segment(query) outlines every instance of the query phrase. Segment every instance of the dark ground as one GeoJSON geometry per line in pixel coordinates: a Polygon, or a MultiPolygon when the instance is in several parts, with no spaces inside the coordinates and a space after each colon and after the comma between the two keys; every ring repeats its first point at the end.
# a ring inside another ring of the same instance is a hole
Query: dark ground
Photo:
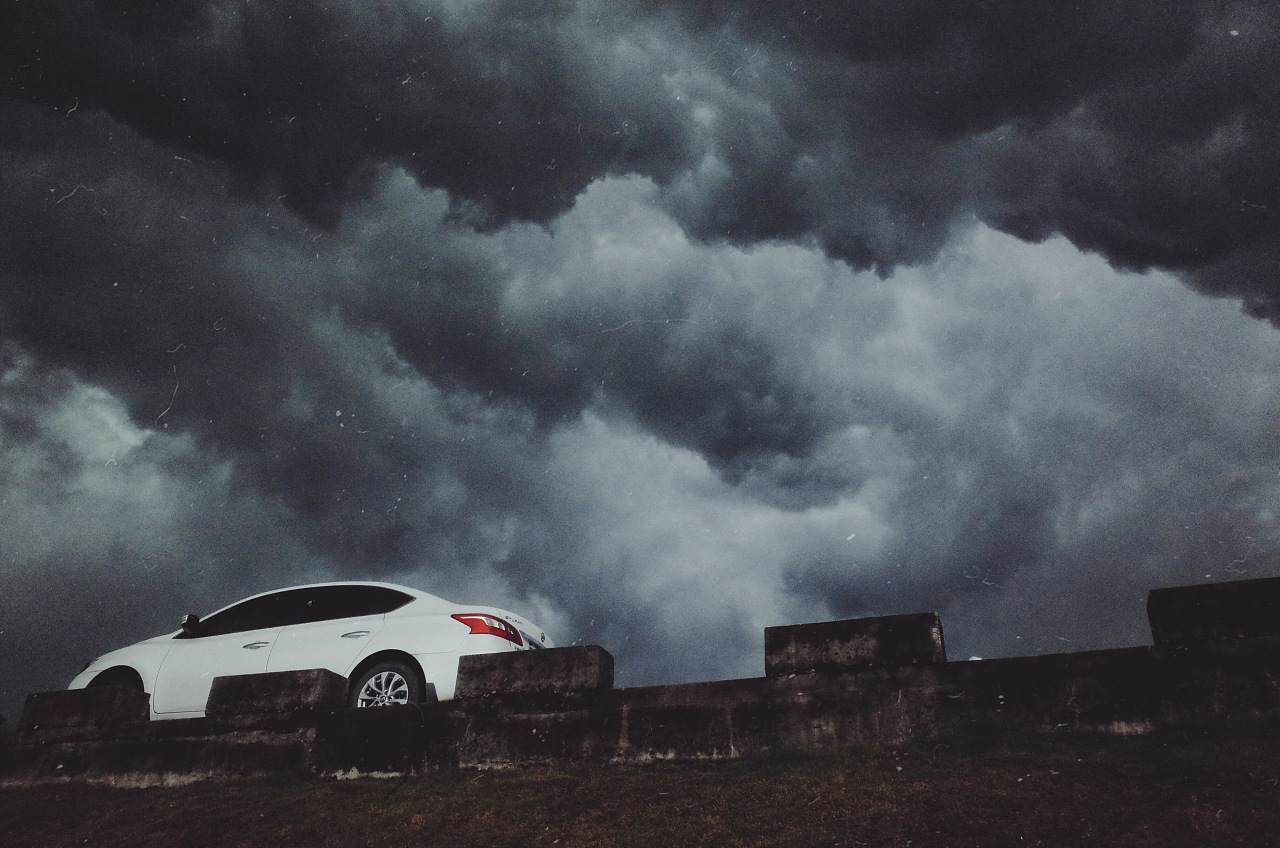
{"type": "Polygon", "coordinates": [[[72,784],[0,789],[0,842],[9,848],[28,846],[358,846],[891,846],[921,848],[940,846],[1280,846],[1280,719],[1211,720],[1134,737],[1060,732],[1038,734],[979,731],[913,744],[771,754],[732,761],[445,772],[390,779],[238,779],[167,788],[128,789],[72,784]]]}

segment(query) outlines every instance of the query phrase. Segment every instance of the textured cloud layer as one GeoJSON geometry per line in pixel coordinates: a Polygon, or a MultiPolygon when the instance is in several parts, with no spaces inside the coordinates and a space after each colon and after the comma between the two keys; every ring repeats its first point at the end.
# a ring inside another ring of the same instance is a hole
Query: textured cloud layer
{"type": "MultiPolygon", "coordinates": [[[[238,185],[260,197],[277,197],[315,223],[333,225],[351,200],[368,197],[387,164],[401,168],[425,186],[445,189],[458,216],[489,228],[513,219],[545,222],[564,212],[591,181],[605,175],[642,174],[664,187],[664,201],[689,231],[709,240],[815,239],[835,257],[884,271],[935,255],[952,222],[974,216],[1024,238],[1041,239],[1058,232],[1126,267],[1202,268],[1274,246],[1280,167],[1276,164],[1277,22],[1269,4],[1180,2],[1152,6],[1113,2],[885,3],[582,3],[266,2],[51,2],[7,4],[3,19],[12,95],[64,109],[99,108],[147,138],[226,165],[238,185]]],[[[1242,280],[1207,272],[1200,284],[1249,297],[1257,310],[1275,294],[1256,273],[1242,280]]]]}

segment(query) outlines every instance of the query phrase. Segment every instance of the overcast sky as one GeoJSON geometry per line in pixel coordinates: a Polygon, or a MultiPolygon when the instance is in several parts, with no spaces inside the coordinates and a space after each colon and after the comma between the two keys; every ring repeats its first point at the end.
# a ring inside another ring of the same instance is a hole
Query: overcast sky
{"type": "Polygon", "coordinates": [[[1280,332],[1280,16],[1273,3],[891,0],[558,0],[0,0],[0,712],[15,718],[26,692],[62,687],[92,657],[254,592],[317,579],[381,579],[528,614],[561,643],[598,643],[616,655],[619,686],[760,675],[766,625],[938,610],[952,659],[1144,644],[1149,588],[1280,574],[1280,332]]]}

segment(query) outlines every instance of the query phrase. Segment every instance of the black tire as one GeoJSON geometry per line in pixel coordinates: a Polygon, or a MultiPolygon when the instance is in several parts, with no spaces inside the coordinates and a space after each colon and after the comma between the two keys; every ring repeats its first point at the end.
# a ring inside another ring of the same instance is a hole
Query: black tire
{"type": "Polygon", "coordinates": [[[348,708],[357,708],[412,703],[421,703],[423,687],[417,670],[406,662],[393,660],[379,663],[365,670],[353,680],[348,697],[348,708]]]}
{"type": "Polygon", "coordinates": [[[101,673],[88,683],[87,687],[95,688],[109,686],[121,686],[138,691],[145,691],[141,678],[135,670],[121,667],[109,669],[101,673]]]}

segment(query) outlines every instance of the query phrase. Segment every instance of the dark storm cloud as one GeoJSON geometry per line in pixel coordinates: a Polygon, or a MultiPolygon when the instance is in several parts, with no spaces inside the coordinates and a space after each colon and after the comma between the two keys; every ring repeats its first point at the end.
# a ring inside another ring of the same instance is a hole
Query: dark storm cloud
{"type": "MultiPolygon", "coordinates": [[[[119,395],[138,425],[191,434],[214,456],[234,461],[240,482],[290,504],[316,547],[345,553],[375,573],[419,550],[411,536],[435,533],[431,507],[408,521],[396,503],[424,507],[410,492],[425,469],[474,463],[473,448],[457,442],[459,427],[471,427],[475,402],[464,396],[401,405],[406,393],[386,392],[398,382],[412,383],[416,374],[377,338],[362,338],[343,328],[338,305],[358,297],[348,246],[301,223],[279,204],[260,209],[229,197],[210,173],[91,112],[64,133],[65,145],[54,154],[21,143],[9,149],[9,233],[0,249],[8,274],[0,327],[46,361],[70,368],[119,395]]],[[[27,108],[20,126],[36,134],[63,115],[27,108]]],[[[507,420],[519,439],[521,412],[507,420]]],[[[461,522],[482,525],[487,519],[469,514],[461,522]]],[[[482,321],[478,305],[465,320],[482,321]]]]}
{"type": "MultiPolygon", "coordinates": [[[[4,14],[11,93],[71,108],[101,108],[150,139],[227,163],[239,180],[324,225],[335,224],[349,200],[368,196],[382,164],[400,165],[423,184],[448,190],[457,215],[486,228],[514,218],[544,222],[565,211],[588,182],[605,174],[642,173],[667,188],[667,202],[691,232],[709,240],[815,239],[838,258],[884,271],[934,256],[954,221],[973,215],[1027,239],[1059,233],[1125,267],[1199,268],[1272,243],[1278,194],[1276,20],[1267,4],[972,3],[929,2],[692,4],[336,3],[77,3],[9,3],[4,14]]],[[[1204,273],[1201,287],[1248,298],[1259,313],[1275,298],[1265,274],[1204,273]]]]}
{"type": "Polygon", "coordinates": [[[1150,71],[1158,72],[1188,57],[1206,4],[1180,1],[1146,8],[1095,0],[1068,6],[1047,1],[948,3],[941,0],[874,0],[852,4],[830,0],[801,4],[750,0],[741,3],[643,4],[680,14],[708,38],[728,30],[773,49],[862,66],[861,83],[850,92],[862,106],[873,105],[872,117],[882,122],[915,125],[935,136],[952,137],[985,131],[1019,117],[1045,119],[1065,114],[1084,96],[1150,71]]]}
{"type": "Polygon", "coordinates": [[[394,162],[427,185],[448,189],[462,217],[492,227],[513,217],[543,221],[564,211],[591,180],[607,172],[632,169],[667,175],[689,158],[676,104],[666,97],[655,68],[598,66],[606,57],[573,37],[572,4],[484,3],[451,10],[448,4],[337,2],[138,2],[89,3],[57,0],[50,3],[9,2],[0,20],[12,91],[70,109],[98,107],[150,139],[226,163],[240,181],[261,196],[284,195],[284,202],[313,221],[332,226],[350,200],[368,196],[380,165],[394,162]]]}
{"type": "Polygon", "coordinates": [[[744,158],[737,148],[778,151],[763,175],[768,198],[791,197],[785,226],[761,225],[752,205],[758,170],[729,167],[734,189],[721,189],[715,198],[725,210],[744,210],[744,217],[715,222],[727,233],[747,239],[811,231],[831,253],[863,267],[922,261],[935,253],[948,220],[971,214],[1023,238],[1038,240],[1058,232],[1123,267],[1187,269],[1206,290],[1273,301],[1274,279],[1254,269],[1234,279],[1206,268],[1212,263],[1260,248],[1273,256],[1280,177],[1277,135],[1278,74],[1274,10],[1262,4],[977,3],[919,3],[671,4],[672,13],[694,22],[705,44],[725,47],[708,53],[721,78],[770,107],[754,133],[728,131],[716,141],[730,163],[744,158]],[[776,135],[789,143],[756,144],[756,134],[776,135]],[[770,180],[780,173],[784,190],[770,180]]]}

